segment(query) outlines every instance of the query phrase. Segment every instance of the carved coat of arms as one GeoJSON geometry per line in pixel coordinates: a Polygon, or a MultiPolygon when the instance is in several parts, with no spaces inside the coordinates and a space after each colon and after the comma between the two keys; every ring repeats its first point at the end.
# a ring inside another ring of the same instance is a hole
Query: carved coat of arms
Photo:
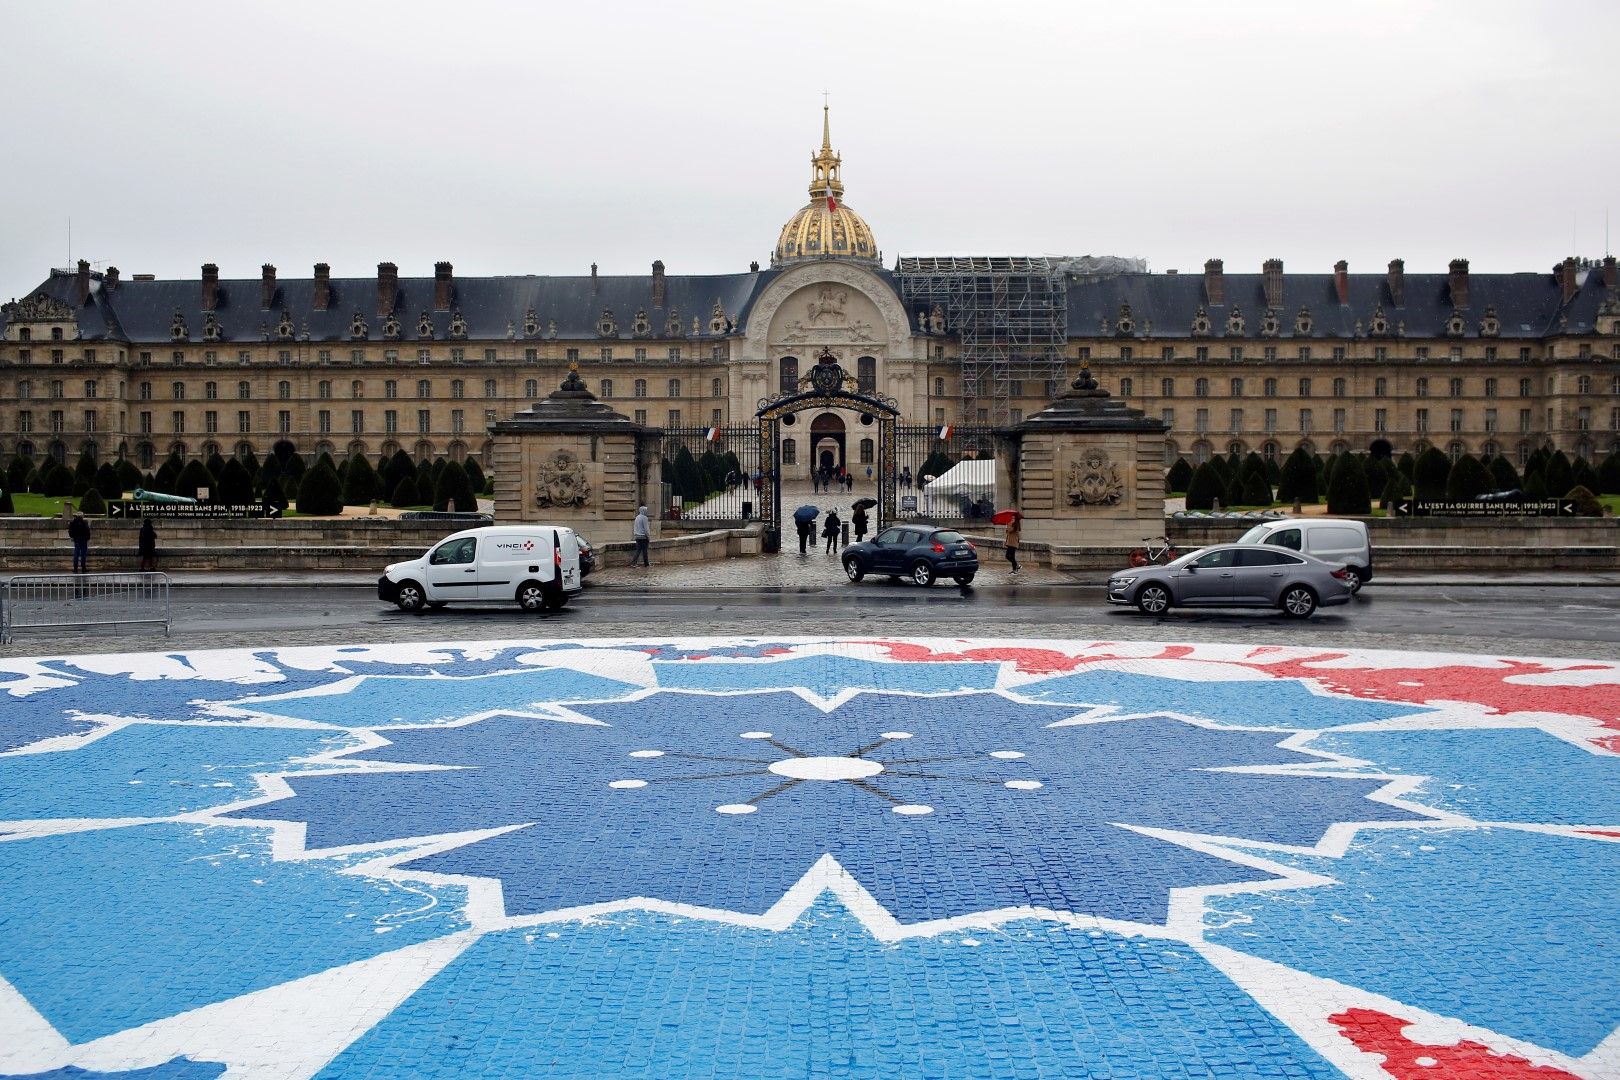
{"type": "Polygon", "coordinates": [[[1125,495],[1125,485],[1117,465],[1111,462],[1103,450],[1094,448],[1086,451],[1083,460],[1071,464],[1067,485],[1067,496],[1070,505],[1118,505],[1125,495]]]}
{"type": "Polygon", "coordinates": [[[541,462],[537,470],[536,483],[536,504],[540,507],[576,508],[585,505],[589,500],[591,489],[586,477],[584,465],[573,452],[566,449],[557,449],[541,462]]]}

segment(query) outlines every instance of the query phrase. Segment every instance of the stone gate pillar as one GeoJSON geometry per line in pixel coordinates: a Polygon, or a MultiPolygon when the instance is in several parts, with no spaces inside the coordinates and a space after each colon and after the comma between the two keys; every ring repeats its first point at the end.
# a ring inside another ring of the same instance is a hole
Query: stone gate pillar
{"type": "MultiPolygon", "coordinates": [[[[496,520],[501,523],[536,521],[566,525],[583,531],[599,542],[626,539],[642,498],[641,460],[637,448],[645,429],[599,401],[587,389],[575,370],[571,370],[557,390],[525,411],[490,427],[495,442],[493,468],[496,481],[496,520]]],[[[656,507],[651,524],[657,529],[656,507]]]]}
{"type": "Polygon", "coordinates": [[[1052,545],[1053,566],[1064,568],[1098,563],[1095,550],[1087,557],[1083,549],[1117,549],[1121,558],[1144,537],[1164,533],[1164,467],[1166,424],[1118,400],[1099,387],[1087,368],[1082,370],[1070,389],[1014,429],[1020,445],[1014,485],[1018,508],[1023,511],[1022,540],[1052,545]]]}

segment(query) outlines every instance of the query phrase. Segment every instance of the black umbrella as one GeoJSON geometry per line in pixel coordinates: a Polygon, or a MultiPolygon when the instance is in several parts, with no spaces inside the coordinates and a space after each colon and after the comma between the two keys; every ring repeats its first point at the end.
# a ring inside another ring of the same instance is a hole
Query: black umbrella
{"type": "Polygon", "coordinates": [[[820,513],[819,507],[811,504],[805,504],[795,510],[793,516],[795,521],[800,522],[813,522],[819,517],[820,513]]]}
{"type": "Polygon", "coordinates": [[[864,497],[857,500],[852,504],[852,508],[857,510],[876,507],[879,501],[870,497],[864,497]]]}

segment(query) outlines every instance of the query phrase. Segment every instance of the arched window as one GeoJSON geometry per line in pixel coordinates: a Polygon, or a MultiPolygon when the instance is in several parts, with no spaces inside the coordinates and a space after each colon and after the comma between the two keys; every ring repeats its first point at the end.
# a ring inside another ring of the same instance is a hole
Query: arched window
{"type": "Polygon", "coordinates": [[[859,444],[859,461],[863,464],[872,464],[874,461],[874,450],[875,452],[874,440],[867,438],[863,438],[859,444]]]}
{"type": "Polygon", "coordinates": [[[416,396],[420,399],[430,398],[432,395],[431,381],[424,379],[417,382],[417,392],[416,396]]]}
{"type": "Polygon", "coordinates": [[[1267,441],[1262,446],[1261,453],[1264,460],[1270,462],[1274,462],[1278,459],[1279,453],[1279,445],[1274,441],[1267,441]]]}
{"type": "Polygon", "coordinates": [[[1244,380],[1240,377],[1235,377],[1230,380],[1230,396],[1236,398],[1242,398],[1244,390],[1244,380]]]}
{"type": "Polygon", "coordinates": [[[857,373],[858,389],[864,393],[876,393],[876,359],[871,356],[860,356],[857,361],[857,373]]]}
{"type": "Polygon", "coordinates": [[[791,393],[796,389],[799,376],[799,365],[796,357],[786,356],[779,361],[779,388],[781,393],[791,393]]]}
{"type": "Polygon", "coordinates": [[[182,382],[176,382],[172,384],[172,396],[174,400],[179,401],[185,400],[186,394],[185,384],[182,382]]]}
{"type": "Polygon", "coordinates": [[[451,385],[451,397],[454,399],[462,399],[465,395],[465,385],[463,380],[459,379],[453,379],[451,385]]]}
{"type": "Polygon", "coordinates": [[[1126,398],[1132,396],[1134,388],[1133,379],[1129,377],[1125,377],[1120,379],[1119,388],[1119,397],[1126,398]]]}
{"type": "Polygon", "coordinates": [[[1466,451],[1464,444],[1460,441],[1452,441],[1447,448],[1447,457],[1454,463],[1460,459],[1466,451]]]}

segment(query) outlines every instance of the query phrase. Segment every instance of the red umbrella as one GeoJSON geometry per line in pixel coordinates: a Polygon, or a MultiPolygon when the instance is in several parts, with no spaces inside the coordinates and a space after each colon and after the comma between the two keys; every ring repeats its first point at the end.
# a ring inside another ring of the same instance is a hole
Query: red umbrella
{"type": "Polygon", "coordinates": [[[1005,526],[1022,517],[1022,512],[1015,509],[1005,509],[996,512],[991,518],[991,522],[996,525],[1005,526]]]}

